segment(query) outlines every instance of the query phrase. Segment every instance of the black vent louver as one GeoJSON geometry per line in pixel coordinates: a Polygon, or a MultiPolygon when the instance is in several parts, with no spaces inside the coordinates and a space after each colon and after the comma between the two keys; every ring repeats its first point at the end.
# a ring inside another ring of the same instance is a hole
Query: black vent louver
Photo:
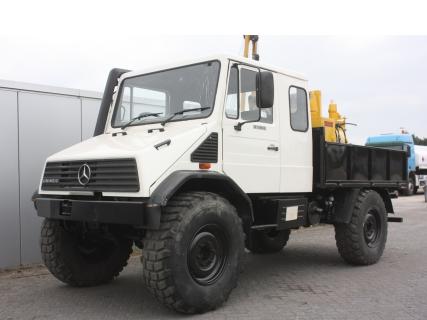
{"type": "Polygon", "coordinates": [[[42,182],[42,190],[81,191],[127,192],[135,192],[139,191],[139,181],[136,162],[135,159],[110,159],[106,160],[85,160],[73,161],[47,162],[42,182]],[[90,167],[90,177],[87,184],[83,185],[79,182],[78,175],[79,169],[86,164],[90,167]]]}
{"type": "Polygon", "coordinates": [[[191,162],[210,163],[218,163],[218,133],[215,132],[210,134],[202,143],[191,155],[191,162]]]}

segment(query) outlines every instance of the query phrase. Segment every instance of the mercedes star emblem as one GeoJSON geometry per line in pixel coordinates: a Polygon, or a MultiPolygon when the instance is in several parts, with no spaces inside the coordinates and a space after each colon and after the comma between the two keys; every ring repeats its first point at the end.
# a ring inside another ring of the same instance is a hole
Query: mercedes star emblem
{"type": "Polygon", "coordinates": [[[91,170],[88,164],[85,163],[79,168],[77,178],[78,176],[78,182],[82,185],[84,186],[88,184],[90,180],[91,176],[91,170]]]}

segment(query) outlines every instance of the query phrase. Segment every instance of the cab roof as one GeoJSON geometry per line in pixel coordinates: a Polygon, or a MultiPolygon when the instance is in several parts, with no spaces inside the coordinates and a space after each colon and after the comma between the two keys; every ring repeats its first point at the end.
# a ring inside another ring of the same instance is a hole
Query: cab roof
{"type": "Polygon", "coordinates": [[[385,134],[381,135],[373,136],[368,137],[366,143],[367,145],[378,144],[394,144],[407,143],[414,144],[413,140],[412,135],[408,134],[385,134]]]}
{"type": "Polygon", "coordinates": [[[219,60],[222,63],[226,63],[229,61],[234,61],[251,66],[269,70],[273,72],[278,73],[301,80],[306,81],[308,80],[301,74],[282,69],[266,64],[261,61],[257,61],[243,57],[220,54],[216,55],[189,60],[179,61],[172,62],[164,65],[160,65],[139,70],[131,71],[123,74],[121,78],[126,78],[149,73],[158,71],[165,70],[188,65],[200,63],[207,61],[219,60]]]}

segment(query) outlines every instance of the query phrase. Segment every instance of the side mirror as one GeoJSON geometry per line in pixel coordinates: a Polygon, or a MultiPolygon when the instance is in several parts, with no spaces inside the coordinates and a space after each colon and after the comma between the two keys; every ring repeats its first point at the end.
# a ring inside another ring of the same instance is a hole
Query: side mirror
{"type": "Polygon", "coordinates": [[[257,89],[257,104],[258,108],[269,108],[273,106],[274,102],[274,84],[273,75],[271,72],[263,71],[257,73],[256,81],[257,89]]]}
{"type": "Polygon", "coordinates": [[[406,150],[408,159],[411,155],[411,147],[408,145],[406,145],[406,150]]]}

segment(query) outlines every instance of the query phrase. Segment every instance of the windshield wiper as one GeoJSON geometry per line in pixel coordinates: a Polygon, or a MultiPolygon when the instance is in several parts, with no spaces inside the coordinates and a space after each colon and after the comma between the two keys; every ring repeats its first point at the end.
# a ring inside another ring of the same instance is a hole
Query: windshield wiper
{"type": "Polygon", "coordinates": [[[196,111],[201,111],[206,110],[212,108],[210,107],[198,107],[200,108],[195,108],[182,110],[174,113],[172,114],[167,118],[163,121],[161,123],[162,126],[166,126],[164,125],[171,120],[177,115],[183,114],[187,112],[196,111]]]}
{"type": "Polygon", "coordinates": [[[143,118],[151,116],[158,117],[163,112],[155,113],[148,112],[144,112],[138,115],[138,116],[133,118],[121,127],[122,131],[123,130],[129,126],[134,122],[143,118]]]}

